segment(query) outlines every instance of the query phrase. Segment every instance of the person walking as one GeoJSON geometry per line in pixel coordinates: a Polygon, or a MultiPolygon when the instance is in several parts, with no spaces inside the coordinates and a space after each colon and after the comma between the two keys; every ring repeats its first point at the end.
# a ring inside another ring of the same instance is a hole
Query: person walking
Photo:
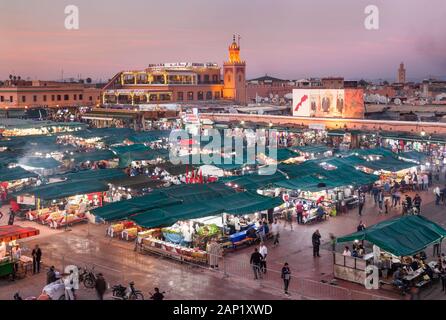
{"type": "Polygon", "coordinates": [[[389,200],[386,196],[384,203],[385,209],[385,214],[388,214],[389,204],[389,200]]]}
{"type": "Polygon", "coordinates": [[[72,271],[71,269],[69,274],[65,276],[64,280],[65,290],[65,300],[75,300],[74,292],[74,288],[73,269],[72,271]]]}
{"type": "Polygon", "coordinates": [[[446,270],[445,268],[441,268],[441,269],[440,277],[442,286],[442,290],[446,295],[446,270]]]}
{"type": "Polygon", "coordinates": [[[40,265],[42,253],[41,248],[40,250],[39,245],[36,244],[34,249],[32,250],[33,266],[33,274],[40,273],[40,265]]]}
{"type": "Polygon", "coordinates": [[[358,225],[357,228],[357,232],[359,232],[365,230],[366,228],[365,224],[361,221],[363,220],[361,220],[358,225]]]}
{"type": "Polygon", "coordinates": [[[15,214],[13,210],[10,208],[9,214],[8,225],[13,225],[14,223],[15,218],[15,214]]]}
{"type": "Polygon", "coordinates": [[[379,209],[379,213],[382,213],[383,207],[384,196],[383,191],[381,188],[378,192],[378,201],[379,209]]]}
{"type": "Polygon", "coordinates": [[[441,257],[440,256],[440,243],[438,242],[439,243],[435,243],[433,246],[433,256],[441,257]]]}
{"type": "Polygon", "coordinates": [[[47,285],[52,283],[56,281],[57,280],[55,271],[55,267],[53,266],[51,266],[48,271],[47,274],[47,285]]]}
{"type": "Polygon", "coordinates": [[[313,257],[320,257],[319,250],[321,241],[320,243],[320,240],[321,236],[318,229],[313,233],[312,237],[313,253],[313,257]]]}
{"type": "Polygon", "coordinates": [[[276,218],[271,226],[271,231],[273,235],[274,240],[273,245],[273,247],[276,247],[279,243],[279,235],[280,237],[279,230],[279,224],[276,218]]]}
{"type": "Polygon", "coordinates": [[[336,252],[336,238],[331,232],[329,236],[330,237],[330,241],[332,248],[333,253],[335,250],[336,252]]]}
{"type": "Polygon", "coordinates": [[[413,200],[414,206],[417,210],[417,214],[421,214],[421,204],[422,200],[420,196],[418,195],[420,194],[416,194],[413,200]]]}
{"type": "Polygon", "coordinates": [[[436,186],[433,191],[433,192],[435,196],[435,205],[440,205],[441,194],[441,190],[440,190],[439,186],[436,186]]]}
{"type": "Polygon", "coordinates": [[[362,213],[365,202],[365,198],[364,195],[360,194],[359,196],[359,200],[358,209],[359,216],[362,216],[362,213]]]}
{"type": "Polygon", "coordinates": [[[97,276],[95,284],[95,289],[99,300],[103,300],[103,297],[105,293],[107,286],[107,285],[102,273],[99,273],[97,276]]]}
{"type": "Polygon", "coordinates": [[[422,177],[423,185],[423,190],[428,191],[429,187],[429,181],[430,181],[429,177],[427,173],[424,173],[422,177]]]}
{"type": "Polygon", "coordinates": [[[164,299],[164,297],[163,293],[160,292],[159,288],[155,287],[154,289],[155,293],[151,296],[151,299],[156,301],[160,301],[164,299]]]}
{"type": "Polygon", "coordinates": [[[267,266],[266,259],[268,252],[266,245],[262,242],[260,245],[259,252],[262,256],[262,259],[260,267],[261,270],[260,271],[264,273],[268,272],[267,271],[267,266]]]}
{"type": "Polygon", "coordinates": [[[289,265],[286,261],[281,272],[281,278],[283,279],[284,283],[284,291],[288,296],[288,289],[291,277],[291,272],[289,266],[289,265]]]}
{"type": "Polygon", "coordinates": [[[303,224],[303,216],[304,208],[301,202],[299,201],[296,206],[297,219],[297,223],[299,224],[303,224]]]}
{"type": "Polygon", "coordinates": [[[373,196],[375,205],[378,203],[378,198],[379,190],[376,184],[374,184],[371,191],[373,196]]]}
{"type": "Polygon", "coordinates": [[[254,279],[257,280],[258,280],[259,277],[262,278],[262,274],[260,272],[260,268],[262,260],[262,255],[259,253],[257,248],[255,248],[250,258],[250,263],[252,267],[254,274],[254,279]]]}

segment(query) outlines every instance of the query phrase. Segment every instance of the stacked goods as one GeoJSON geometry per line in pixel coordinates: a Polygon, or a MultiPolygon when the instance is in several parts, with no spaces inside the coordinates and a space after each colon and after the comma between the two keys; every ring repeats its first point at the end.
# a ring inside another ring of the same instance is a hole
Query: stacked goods
{"type": "Polygon", "coordinates": [[[186,260],[198,263],[207,263],[207,252],[199,249],[188,248],[175,244],[157,239],[153,238],[144,238],[142,242],[142,246],[144,250],[155,252],[159,254],[164,254],[174,258],[182,260],[186,260]]]}
{"type": "Polygon", "coordinates": [[[107,235],[111,237],[120,237],[128,240],[131,238],[135,239],[137,235],[140,230],[136,225],[136,224],[130,221],[121,221],[121,222],[114,224],[111,225],[107,230],[107,235]]]}
{"type": "Polygon", "coordinates": [[[43,224],[47,224],[50,225],[55,221],[62,219],[63,216],[61,212],[57,211],[55,212],[49,213],[47,217],[43,220],[42,221],[43,224]]]}
{"type": "Polygon", "coordinates": [[[127,241],[136,239],[136,238],[138,234],[139,228],[137,227],[133,227],[125,229],[122,232],[122,239],[128,240],[127,241]]]}
{"type": "Polygon", "coordinates": [[[201,237],[210,237],[218,235],[220,232],[220,228],[215,224],[211,224],[209,225],[205,225],[199,228],[197,234],[201,237]]]}
{"type": "Polygon", "coordinates": [[[48,216],[48,215],[51,211],[51,209],[49,208],[45,208],[40,210],[35,210],[27,212],[27,216],[26,214],[27,219],[32,221],[37,219],[40,217],[38,216],[44,215],[48,216]]]}
{"type": "Polygon", "coordinates": [[[108,236],[113,237],[119,235],[124,229],[124,224],[122,223],[116,223],[118,224],[113,224],[108,228],[107,233],[108,236]]]}

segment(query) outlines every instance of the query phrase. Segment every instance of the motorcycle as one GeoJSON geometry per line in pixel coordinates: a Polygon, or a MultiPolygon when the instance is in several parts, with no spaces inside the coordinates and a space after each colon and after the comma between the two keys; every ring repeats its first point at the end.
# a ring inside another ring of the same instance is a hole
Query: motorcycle
{"type": "Polygon", "coordinates": [[[134,281],[129,283],[129,288],[127,288],[119,284],[112,287],[112,295],[114,299],[127,300],[144,300],[144,298],[143,293],[139,290],[135,289],[134,285],[134,281]]]}
{"type": "Polygon", "coordinates": [[[94,268],[93,266],[91,270],[86,269],[88,268],[86,267],[82,269],[81,268],[77,268],[83,272],[79,273],[79,282],[83,283],[85,287],[91,289],[95,287],[96,281],[96,276],[94,272],[94,268]]]}

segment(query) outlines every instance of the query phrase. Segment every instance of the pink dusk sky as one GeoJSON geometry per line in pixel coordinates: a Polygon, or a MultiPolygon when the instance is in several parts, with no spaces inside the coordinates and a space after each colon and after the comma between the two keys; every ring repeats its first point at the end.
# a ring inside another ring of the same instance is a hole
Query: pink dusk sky
{"type": "Polygon", "coordinates": [[[266,74],[287,79],[298,79],[306,77],[341,76],[352,79],[394,79],[399,63],[405,61],[408,79],[446,76],[446,0],[440,0],[264,0],[120,0],[16,0],[0,2],[0,42],[0,79],[6,79],[10,73],[33,79],[60,79],[62,69],[66,78],[82,76],[105,80],[122,70],[145,68],[149,63],[172,62],[215,62],[221,65],[227,58],[227,48],[234,32],[241,35],[241,56],[247,63],[248,78],[266,74]],[[369,31],[364,28],[365,7],[372,4],[380,9],[380,30],[369,31]],[[66,30],[64,26],[66,5],[77,5],[80,11],[80,30],[66,30]]]}

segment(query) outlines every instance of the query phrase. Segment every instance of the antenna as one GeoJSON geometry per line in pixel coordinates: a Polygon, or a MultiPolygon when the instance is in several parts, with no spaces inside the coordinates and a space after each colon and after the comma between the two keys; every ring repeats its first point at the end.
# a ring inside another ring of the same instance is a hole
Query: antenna
{"type": "Polygon", "coordinates": [[[242,36],[238,35],[238,45],[240,48],[240,41],[241,37],[242,36]]]}

